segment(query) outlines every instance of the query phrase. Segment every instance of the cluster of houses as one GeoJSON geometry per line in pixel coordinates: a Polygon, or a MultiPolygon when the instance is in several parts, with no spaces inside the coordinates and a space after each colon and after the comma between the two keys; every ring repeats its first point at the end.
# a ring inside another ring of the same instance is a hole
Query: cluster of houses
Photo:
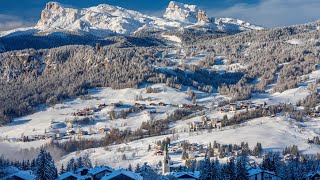
{"type": "Polygon", "coordinates": [[[93,132],[86,131],[81,129],[75,130],[77,129],[69,129],[65,131],[60,131],[58,130],[46,132],[45,134],[35,135],[22,136],[21,138],[15,138],[5,139],[8,140],[10,142],[28,142],[42,140],[50,139],[57,140],[66,139],[70,139],[72,135],[73,136],[81,136],[93,134],[104,134],[111,133],[109,132],[113,129],[106,127],[102,127],[93,132]]]}
{"type": "MultiPolygon", "coordinates": [[[[162,175],[172,175],[172,178],[178,179],[199,180],[200,178],[200,171],[190,172],[183,171],[181,172],[172,172],[177,170],[175,164],[171,158],[170,155],[182,154],[184,146],[187,146],[188,159],[194,159],[198,157],[202,157],[203,152],[207,151],[203,145],[196,143],[191,143],[185,140],[186,141],[182,141],[169,144],[166,151],[161,151],[161,146],[156,146],[156,155],[160,155],[163,156],[162,167],[162,175]]],[[[249,180],[284,180],[284,178],[278,175],[274,172],[261,169],[254,161],[247,163],[246,168],[248,172],[247,176],[249,180]]],[[[304,180],[315,180],[320,178],[320,170],[315,172],[311,172],[305,175],[304,180]]],[[[237,154],[235,151],[231,154],[237,154]]],[[[219,152],[215,152],[216,155],[219,152]]],[[[229,157],[232,158],[234,157],[229,157]]]]}
{"type": "MultiPolygon", "coordinates": [[[[100,166],[92,169],[88,168],[82,168],[78,169],[75,173],[70,172],[66,172],[60,175],[56,180],[142,180],[144,179],[140,174],[130,171],[122,169],[114,170],[106,166],[100,166]]],[[[260,168],[247,165],[248,175],[247,175],[249,180],[284,180],[284,178],[277,175],[274,172],[263,170],[260,168]]],[[[165,174],[170,176],[163,176],[159,179],[166,180],[200,180],[200,171],[196,171],[192,172],[188,171],[183,171],[181,172],[172,172],[165,174]]],[[[31,171],[19,171],[3,179],[8,179],[19,180],[32,180],[36,179],[36,178],[31,171]]],[[[304,180],[316,180],[320,178],[320,170],[315,172],[311,172],[305,175],[304,180]]]]}
{"type": "Polygon", "coordinates": [[[320,117],[320,111],[316,110],[311,110],[308,114],[309,116],[315,118],[320,117]]]}
{"type": "Polygon", "coordinates": [[[104,103],[100,103],[102,104],[98,104],[97,107],[85,108],[84,109],[77,112],[72,113],[73,116],[86,116],[93,115],[94,113],[99,111],[108,106],[104,103]]]}
{"type": "MultiPolygon", "coordinates": [[[[115,170],[107,166],[97,166],[99,167],[89,168],[85,167],[83,168],[79,168],[74,172],[65,172],[58,176],[57,180],[143,180],[142,176],[137,173],[136,173],[122,169],[115,170]]],[[[5,178],[6,179],[23,180],[32,180],[36,179],[35,175],[30,171],[19,171],[5,178]]]]}
{"type": "Polygon", "coordinates": [[[97,166],[99,167],[91,168],[85,168],[87,167],[76,169],[75,173],[71,172],[66,172],[62,174],[58,177],[58,180],[108,180],[142,180],[143,178],[138,174],[131,171],[129,171],[122,169],[115,170],[107,166],[97,166]]]}
{"type": "Polygon", "coordinates": [[[181,108],[193,110],[202,110],[203,108],[203,106],[196,104],[179,104],[178,107],[181,108]]]}
{"type": "Polygon", "coordinates": [[[51,138],[45,135],[32,135],[30,136],[23,136],[20,138],[15,138],[7,139],[11,142],[27,142],[40,140],[44,140],[49,138],[51,138]]]}
{"type": "MultiPolygon", "coordinates": [[[[74,135],[81,136],[100,133],[101,134],[109,133],[111,129],[107,127],[102,127],[98,129],[87,131],[80,128],[74,128],[74,123],[80,123],[85,121],[77,118],[76,120],[72,120],[65,122],[60,121],[56,122],[57,121],[52,121],[48,130],[45,130],[44,134],[32,135],[23,135],[19,138],[7,138],[8,141],[13,142],[19,142],[17,141],[26,142],[49,139],[57,139],[55,140],[63,139],[67,139],[74,135]]],[[[147,109],[147,112],[152,114],[157,112],[153,106],[167,106],[167,104],[163,102],[156,103],[152,102],[148,104],[136,103],[133,105],[124,105],[120,103],[111,103],[108,105],[104,103],[98,104],[95,107],[85,108],[76,112],[74,112],[70,115],[77,117],[88,118],[87,116],[93,115],[94,113],[102,110],[103,108],[108,107],[121,108],[117,110],[111,110],[108,114],[114,118],[111,119],[121,118],[125,113],[141,111],[147,109]]]]}
{"type": "MultiPolygon", "coordinates": [[[[182,155],[184,146],[188,146],[188,150],[187,151],[188,155],[188,159],[194,159],[203,155],[204,157],[204,152],[202,155],[201,152],[201,145],[203,148],[203,145],[196,143],[190,143],[189,141],[185,140],[182,141],[173,143],[172,143],[168,145],[167,150],[167,155],[169,154],[178,155],[182,155]]],[[[161,146],[156,145],[155,151],[154,155],[161,156],[165,156],[165,154],[166,152],[161,149],[161,146]]],[[[174,165],[174,163],[170,161],[170,165],[174,165]]]]}
{"type": "Polygon", "coordinates": [[[200,121],[195,121],[191,122],[190,126],[190,130],[192,131],[196,131],[204,129],[211,129],[215,128],[220,129],[222,127],[222,123],[221,119],[217,118],[213,118],[211,119],[210,117],[204,116],[202,117],[201,117],[200,121]]]}
{"type": "Polygon", "coordinates": [[[135,104],[131,105],[126,105],[119,103],[111,103],[108,105],[104,103],[100,104],[97,105],[97,106],[89,108],[86,108],[77,112],[72,113],[73,116],[80,117],[84,117],[92,115],[96,112],[100,111],[104,108],[106,107],[119,108],[117,109],[113,109],[108,112],[109,116],[110,114],[111,119],[114,119],[123,118],[123,115],[132,112],[136,112],[141,111],[147,109],[149,113],[156,113],[156,109],[153,107],[151,106],[167,106],[167,104],[163,102],[156,103],[152,102],[148,104],[140,103],[136,102],[135,104]]]}
{"type": "Polygon", "coordinates": [[[220,112],[234,112],[238,110],[245,109],[264,109],[268,110],[268,107],[266,103],[265,102],[262,104],[256,104],[250,101],[242,101],[238,103],[230,103],[227,105],[219,109],[220,112]]]}
{"type": "MultiPolygon", "coordinates": [[[[171,166],[174,164],[171,161],[171,159],[168,154],[169,154],[170,150],[176,148],[174,147],[180,148],[178,147],[182,148],[183,144],[187,143],[189,142],[183,141],[181,142],[176,143],[170,148],[170,146],[169,145],[168,151],[164,151],[163,153],[162,174],[165,175],[172,175],[172,178],[176,179],[187,180],[185,179],[192,180],[199,180],[200,178],[200,173],[199,171],[191,172],[181,171],[183,172],[174,172],[173,174],[172,170],[175,168],[171,166]]],[[[248,171],[248,175],[247,175],[249,180],[282,180],[283,178],[277,175],[273,172],[260,169],[259,166],[255,166],[255,162],[254,165],[250,164],[249,163],[246,167],[248,171]]],[[[196,152],[194,151],[199,151],[199,144],[195,143],[191,144],[189,144],[191,148],[191,151],[196,152]]]]}
{"type": "MultiPolygon", "coordinates": [[[[116,170],[107,166],[96,166],[98,167],[90,168],[84,167],[76,169],[76,172],[64,172],[58,176],[57,180],[143,180],[144,178],[138,173],[123,169],[118,169],[116,170]]],[[[161,174],[164,176],[159,176],[160,179],[165,180],[199,180],[201,175],[200,171],[193,171],[195,172],[187,171],[180,171],[172,172],[175,170],[172,166],[171,158],[169,156],[170,148],[172,152],[174,148],[182,148],[183,144],[188,143],[189,142],[182,141],[175,143],[170,147],[169,145],[169,151],[163,151],[162,154],[163,156],[161,174]]],[[[255,162],[250,162],[245,166],[248,172],[247,176],[249,180],[284,180],[284,178],[271,171],[264,170],[257,166],[255,162]]],[[[19,171],[3,179],[33,180],[36,179],[32,171],[19,171]]],[[[316,172],[311,172],[305,175],[303,179],[306,180],[316,180],[320,178],[320,171],[314,171],[316,172]]],[[[200,146],[195,143],[191,147],[195,148],[200,146]]]]}

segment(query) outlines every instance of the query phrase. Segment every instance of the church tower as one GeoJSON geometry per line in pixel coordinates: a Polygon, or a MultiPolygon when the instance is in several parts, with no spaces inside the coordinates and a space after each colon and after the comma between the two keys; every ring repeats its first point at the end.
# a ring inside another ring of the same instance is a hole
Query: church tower
{"type": "Polygon", "coordinates": [[[162,170],[162,174],[166,174],[170,172],[170,162],[168,154],[167,146],[166,144],[163,151],[163,155],[162,170]]]}

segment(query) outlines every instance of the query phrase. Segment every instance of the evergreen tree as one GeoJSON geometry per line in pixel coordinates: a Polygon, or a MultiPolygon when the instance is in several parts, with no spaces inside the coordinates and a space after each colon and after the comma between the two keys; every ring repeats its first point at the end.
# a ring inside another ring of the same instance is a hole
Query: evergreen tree
{"type": "Polygon", "coordinates": [[[34,168],[36,163],[34,158],[31,162],[30,166],[32,171],[33,169],[34,171],[34,168]]]}
{"type": "Polygon", "coordinates": [[[129,171],[133,171],[132,166],[130,163],[127,170],[129,171]]]}
{"type": "Polygon", "coordinates": [[[275,152],[270,152],[264,156],[262,161],[261,166],[262,169],[274,172],[277,174],[278,174],[283,171],[282,170],[281,167],[283,167],[281,160],[280,154],[278,152],[274,153],[275,152]]]}
{"type": "Polygon", "coordinates": [[[237,180],[236,167],[235,163],[233,158],[230,158],[229,162],[222,167],[222,179],[233,180],[237,180]]]}
{"type": "Polygon", "coordinates": [[[210,159],[206,157],[205,158],[204,160],[200,162],[200,168],[199,166],[200,174],[200,178],[198,179],[202,180],[205,180],[210,179],[212,175],[211,172],[210,163],[210,159]]]}
{"type": "Polygon", "coordinates": [[[237,175],[235,176],[237,176],[237,180],[244,180],[248,179],[247,174],[248,173],[246,168],[246,164],[248,163],[247,155],[245,154],[241,154],[241,155],[237,157],[236,169],[237,171],[236,170],[237,175]]]}
{"type": "Polygon", "coordinates": [[[65,168],[64,170],[64,165],[62,163],[60,170],[60,175],[66,172],[65,168]]]}
{"type": "Polygon", "coordinates": [[[226,180],[230,180],[231,178],[229,171],[228,164],[223,164],[221,168],[221,179],[226,180]]]}
{"type": "Polygon", "coordinates": [[[197,166],[196,168],[197,164],[197,160],[195,160],[197,159],[193,160],[192,159],[191,164],[189,168],[189,171],[193,172],[196,171],[197,166]]]}
{"type": "Polygon", "coordinates": [[[27,162],[28,161],[23,160],[21,166],[22,170],[29,170],[29,166],[27,162]]]}
{"type": "Polygon", "coordinates": [[[67,169],[66,170],[70,172],[75,172],[77,168],[77,166],[74,158],[71,158],[68,163],[67,165],[67,169]]]}
{"type": "Polygon", "coordinates": [[[140,166],[141,165],[137,164],[135,169],[135,173],[139,172],[140,170],[140,166]]]}
{"type": "Polygon", "coordinates": [[[303,179],[304,175],[307,173],[308,173],[305,166],[304,167],[300,161],[299,162],[299,157],[295,157],[290,159],[289,160],[287,163],[287,167],[286,165],[285,170],[284,176],[285,174],[285,179],[303,179]]]}
{"type": "Polygon", "coordinates": [[[263,160],[261,166],[262,169],[270,171],[274,171],[275,169],[273,168],[275,168],[273,163],[272,162],[272,158],[271,160],[270,154],[266,154],[263,158],[263,160]]]}
{"type": "Polygon", "coordinates": [[[220,164],[217,158],[216,159],[211,161],[211,174],[212,172],[211,179],[214,180],[219,180],[221,176],[221,169],[220,164]]]}
{"type": "Polygon", "coordinates": [[[143,164],[145,165],[142,165],[136,173],[139,173],[143,178],[144,179],[158,179],[158,175],[154,169],[146,163],[143,164]]]}
{"type": "Polygon", "coordinates": [[[53,180],[57,178],[58,173],[51,155],[43,149],[41,149],[39,154],[35,161],[35,166],[34,173],[36,177],[37,180],[53,180]]]}
{"type": "Polygon", "coordinates": [[[189,158],[189,156],[187,152],[185,151],[187,150],[183,150],[182,155],[182,159],[185,160],[189,158]]]}
{"type": "Polygon", "coordinates": [[[261,157],[263,150],[261,143],[256,143],[258,144],[254,147],[253,152],[253,156],[261,157]]]}
{"type": "Polygon", "coordinates": [[[78,157],[80,158],[77,158],[76,163],[76,167],[79,168],[83,168],[84,166],[84,165],[82,157],[78,157]]]}
{"type": "Polygon", "coordinates": [[[82,161],[83,159],[83,166],[88,168],[92,168],[91,158],[90,160],[89,155],[87,152],[83,157],[82,161]]]}

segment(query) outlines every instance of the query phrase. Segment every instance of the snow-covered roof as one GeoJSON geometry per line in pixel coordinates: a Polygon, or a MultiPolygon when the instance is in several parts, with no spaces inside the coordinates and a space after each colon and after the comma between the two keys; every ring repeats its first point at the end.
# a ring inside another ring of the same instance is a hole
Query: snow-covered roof
{"type": "Polygon", "coordinates": [[[28,180],[32,180],[36,178],[35,177],[31,171],[19,171],[15,173],[10,176],[12,178],[14,176],[18,177],[22,179],[28,180]]]}
{"type": "Polygon", "coordinates": [[[249,177],[263,172],[264,173],[273,174],[271,175],[276,175],[275,172],[264,170],[263,170],[259,168],[253,168],[248,171],[248,175],[249,177]]]}
{"type": "Polygon", "coordinates": [[[259,168],[254,168],[256,169],[251,169],[248,171],[248,175],[249,177],[260,173],[264,171],[263,170],[259,168]]]}
{"type": "Polygon", "coordinates": [[[197,179],[200,177],[200,172],[198,171],[194,171],[196,172],[178,172],[171,174],[175,177],[178,178],[185,175],[190,176],[194,178],[198,178],[197,179]]]}
{"type": "Polygon", "coordinates": [[[138,174],[130,171],[127,171],[123,169],[118,169],[120,170],[117,170],[109,174],[104,176],[102,179],[103,180],[108,180],[118,176],[122,174],[135,180],[140,180],[144,179],[138,174]]]}
{"type": "Polygon", "coordinates": [[[96,167],[88,171],[90,172],[87,173],[94,175],[95,175],[99,173],[107,170],[108,171],[112,172],[115,171],[111,168],[107,166],[98,166],[100,167],[96,167]]]}
{"type": "Polygon", "coordinates": [[[317,171],[308,173],[307,176],[307,177],[311,177],[318,174],[320,175],[320,170],[317,171]]]}
{"type": "Polygon", "coordinates": [[[72,176],[72,177],[79,178],[80,178],[80,176],[71,172],[66,172],[62,174],[57,178],[60,180],[62,180],[72,176]]]}

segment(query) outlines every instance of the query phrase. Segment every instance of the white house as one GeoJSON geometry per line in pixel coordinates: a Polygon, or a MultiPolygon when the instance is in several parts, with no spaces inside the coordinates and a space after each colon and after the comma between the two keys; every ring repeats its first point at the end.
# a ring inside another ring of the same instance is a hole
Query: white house
{"type": "Polygon", "coordinates": [[[251,180],[281,180],[283,179],[279,176],[277,176],[274,172],[263,170],[259,168],[253,168],[248,171],[249,175],[248,173],[248,179],[251,180]]]}

